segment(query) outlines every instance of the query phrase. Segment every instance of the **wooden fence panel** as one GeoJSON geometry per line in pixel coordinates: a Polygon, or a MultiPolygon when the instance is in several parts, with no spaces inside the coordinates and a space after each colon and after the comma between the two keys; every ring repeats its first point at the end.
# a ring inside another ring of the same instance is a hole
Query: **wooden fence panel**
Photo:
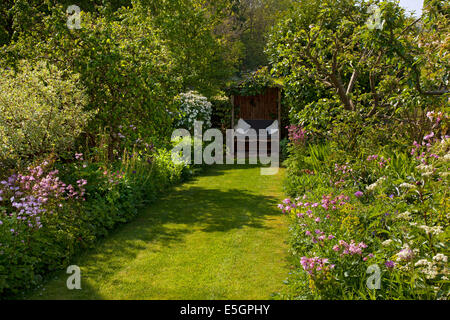
{"type": "Polygon", "coordinates": [[[278,117],[278,106],[279,88],[267,88],[263,94],[255,96],[234,96],[234,105],[239,108],[240,112],[238,117],[244,119],[261,120],[276,120],[278,117]]]}

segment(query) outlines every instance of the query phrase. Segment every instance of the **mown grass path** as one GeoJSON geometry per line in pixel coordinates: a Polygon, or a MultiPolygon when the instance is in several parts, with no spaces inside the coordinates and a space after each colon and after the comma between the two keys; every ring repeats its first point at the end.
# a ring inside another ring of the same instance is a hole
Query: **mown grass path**
{"type": "Polygon", "coordinates": [[[81,255],[73,262],[81,268],[81,290],[68,290],[66,286],[67,275],[63,272],[58,274],[42,288],[34,292],[29,298],[36,299],[270,299],[271,293],[280,291],[288,272],[286,236],[287,232],[287,222],[276,207],[282,196],[281,180],[283,171],[273,176],[261,176],[259,168],[252,166],[218,166],[209,168],[200,176],[176,188],[140,214],[134,221],[120,227],[90,250],[81,255]]]}

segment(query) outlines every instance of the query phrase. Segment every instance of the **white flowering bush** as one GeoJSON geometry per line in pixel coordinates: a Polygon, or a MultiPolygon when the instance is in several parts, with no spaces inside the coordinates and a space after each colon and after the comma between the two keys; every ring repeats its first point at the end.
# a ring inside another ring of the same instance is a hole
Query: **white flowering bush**
{"type": "Polygon", "coordinates": [[[211,123],[212,105],[207,98],[194,91],[189,91],[189,92],[180,94],[176,99],[179,106],[179,118],[174,122],[175,128],[183,128],[189,130],[193,130],[195,120],[196,121],[203,121],[203,127],[207,128],[211,127],[211,123]]]}
{"type": "Polygon", "coordinates": [[[85,112],[83,108],[87,102],[87,98],[79,83],[78,75],[64,76],[62,71],[51,65],[46,65],[43,61],[36,64],[25,61],[20,61],[17,72],[10,69],[0,69],[0,161],[32,158],[36,156],[42,156],[50,152],[61,153],[70,149],[73,145],[76,138],[82,131],[90,117],[91,113],[85,112]]]}

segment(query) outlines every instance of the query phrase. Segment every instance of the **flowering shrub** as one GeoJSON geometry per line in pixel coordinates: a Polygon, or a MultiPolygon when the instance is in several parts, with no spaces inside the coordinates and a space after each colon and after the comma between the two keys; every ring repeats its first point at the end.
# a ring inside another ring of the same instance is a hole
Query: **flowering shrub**
{"type": "MultiPolygon", "coordinates": [[[[303,159],[302,163],[308,167],[299,171],[291,163],[287,170],[305,178],[300,179],[289,176],[291,193],[295,198],[287,198],[277,207],[292,220],[290,229],[292,258],[295,267],[287,282],[290,288],[288,298],[303,299],[449,299],[448,243],[449,227],[448,199],[449,181],[450,137],[429,133],[420,142],[414,141],[410,156],[371,154],[357,159],[342,161],[338,156],[333,166],[328,163],[336,155],[330,155],[323,160],[321,170],[315,165],[315,176],[332,176],[331,180],[315,178],[315,188],[305,189],[301,184],[312,176],[305,170],[312,169],[311,160],[303,159]],[[376,283],[379,279],[379,286],[369,286],[376,283]],[[371,274],[379,278],[371,278],[371,274]]],[[[303,157],[312,157],[308,151],[303,157]]]]}
{"type": "Polygon", "coordinates": [[[212,104],[208,102],[207,98],[200,95],[194,91],[189,92],[180,94],[177,100],[179,104],[179,119],[176,120],[174,124],[176,128],[184,128],[189,130],[193,130],[195,120],[196,121],[204,121],[203,127],[211,127],[211,122],[212,104]]]}
{"type": "Polygon", "coordinates": [[[291,125],[286,127],[287,130],[288,128],[289,140],[295,145],[301,145],[305,143],[307,135],[307,132],[300,126],[295,125],[291,125]]]}
{"type": "Polygon", "coordinates": [[[75,153],[76,162],[63,164],[52,161],[45,161],[39,165],[30,167],[22,173],[15,173],[0,182],[0,294],[5,295],[13,294],[41,283],[47,273],[67,266],[74,254],[81,249],[92,245],[97,238],[105,235],[119,223],[124,223],[135,217],[140,206],[154,199],[169,186],[181,180],[186,170],[186,166],[174,164],[169,151],[162,149],[144,149],[125,155],[120,163],[109,167],[103,164],[87,161],[82,153],[75,153]]]}
{"type": "Polygon", "coordinates": [[[17,72],[6,69],[0,70],[0,91],[2,95],[0,99],[0,162],[10,159],[17,161],[32,157],[37,155],[41,156],[53,152],[61,154],[71,149],[74,145],[75,139],[82,131],[93,113],[84,111],[83,107],[87,104],[87,98],[79,83],[78,76],[73,75],[64,79],[63,72],[51,65],[46,66],[42,61],[32,67],[31,62],[21,61],[17,72]]]}
{"type": "Polygon", "coordinates": [[[3,212],[0,216],[0,223],[11,226],[11,232],[17,234],[22,228],[38,229],[42,227],[41,220],[41,216],[49,211],[49,214],[56,214],[56,210],[69,200],[84,200],[85,191],[84,187],[88,182],[84,179],[77,180],[77,186],[68,185],[62,182],[57,175],[60,171],[54,170],[44,174],[49,165],[49,161],[44,161],[41,165],[34,167],[28,167],[28,174],[13,174],[6,180],[0,182],[0,201],[2,205],[3,212]]]}

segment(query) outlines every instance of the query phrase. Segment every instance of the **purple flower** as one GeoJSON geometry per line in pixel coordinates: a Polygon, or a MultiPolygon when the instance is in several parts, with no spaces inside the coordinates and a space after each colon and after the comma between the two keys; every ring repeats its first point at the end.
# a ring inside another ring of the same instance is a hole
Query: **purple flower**
{"type": "Polygon", "coordinates": [[[424,141],[425,139],[425,141],[430,139],[434,137],[434,132],[429,133],[431,134],[426,135],[423,139],[424,141]]]}
{"type": "Polygon", "coordinates": [[[357,191],[357,193],[356,191],[354,195],[358,198],[363,196],[363,192],[359,191],[357,191]]]}
{"type": "Polygon", "coordinates": [[[389,260],[385,262],[385,266],[389,269],[393,269],[395,266],[395,262],[391,261],[393,260],[389,260]]]}
{"type": "Polygon", "coordinates": [[[75,153],[75,156],[76,160],[83,160],[83,154],[81,153],[75,153]]]}

